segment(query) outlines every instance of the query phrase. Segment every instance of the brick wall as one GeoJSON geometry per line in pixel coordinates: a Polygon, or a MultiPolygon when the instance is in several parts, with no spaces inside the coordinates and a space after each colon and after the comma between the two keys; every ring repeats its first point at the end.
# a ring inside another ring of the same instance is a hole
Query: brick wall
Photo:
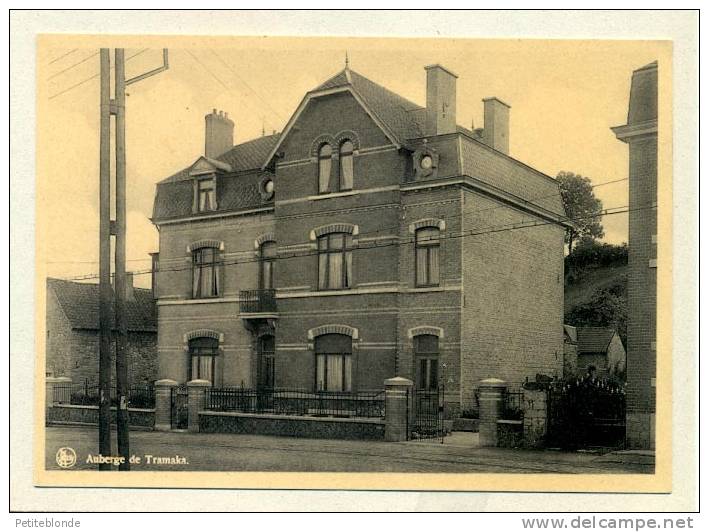
{"type": "MultiPolygon", "coordinates": [[[[98,380],[99,342],[97,330],[88,330],[72,329],[70,323],[58,303],[56,296],[52,290],[47,290],[47,317],[46,371],[56,377],[70,377],[73,383],[84,383],[87,379],[90,384],[96,384],[98,380]]],[[[154,381],[157,377],[157,332],[138,332],[128,331],[128,367],[130,383],[141,384],[154,381]]],[[[113,340],[111,358],[112,362],[113,382],[115,382],[115,342],[113,340]]]]}
{"type": "Polygon", "coordinates": [[[63,311],[53,290],[48,289],[46,299],[46,356],[45,365],[47,374],[54,377],[63,377],[70,376],[74,366],[71,353],[72,339],[73,334],[70,323],[63,311]]]}
{"type": "Polygon", "coordinates": [[[657,248],[652,236],[657,234],[657,221],[656,210],[649,208],[657,201],[657,136],[642,139],[631,140],[629,147],[630,162],[629,201],[630,208],[629,221],[628,292],[627,379],[626,397],[629,420],[628,437],[630,446],[648,447],[650,442],[649,423],[643,416],[655,412],[655,389],[653,384],[656,373],[656,354],[655,349],[656,327],[656,293],[657,271],[650,261],[657,258],[657,248]],[[636,422],[633,418],[636,413],[643,420],[636,422]]]}
{"type": "Polygon", "coordinates": [[[523,383],[526,377],[533,379],[537,373],[561,376],[563,364],[563,249],[564,228],[554,225],[545,225],[529,228],[490,232],[494,228],[506,227],[510,224],[533,220],[531,216],[472,192],[465,192],[463,196],[464,229],[477,233],[486,233],[463,238],[463,273],[464,297],[462,321],[462,384],[464,405],[473,404],[473,391],[481,379],[491,377],[504,379],[513,387],[523,383]]]}

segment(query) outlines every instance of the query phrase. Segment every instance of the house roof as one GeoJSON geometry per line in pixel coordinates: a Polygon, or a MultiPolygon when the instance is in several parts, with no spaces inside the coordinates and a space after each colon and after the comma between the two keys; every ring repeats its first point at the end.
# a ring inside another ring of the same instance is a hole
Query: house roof
{"type": "MultiPolygon", "coordinates": [[[[253,209],[271,202],[263,200],[258,192],[259,177],[256,181],[246,176],[263,176],[280,143],[285,137],[310,98],[321,96],[338,89],[350,90],[395,144],[405,145],[407,141],[425,136],[426,108],[408,100],[347,67],[308,92],[282,133],[262,137],[237,145],[215,159],[230,165],[233,170],[218,178],[219,198],[218,211],[235,211],[253,209]],[[239,174],[232,182],[234,174],[239,174]]],[[[561,216],[565,215],[556,181],[514,159],[483,144],[476,133],[459,125],[456,131],[464,136],[461,145],[462,173],[561,216]],[[496,157],[501,163],[493,164],[492,159],[496,157]]],[[[154,221],[192,215],[193,191],[188,189],[190,178],[188,167],[158,183],[153,215],[154,221]],[[183,186],[168,186],[179,183],[183,186]]]]}
{"type": "MultiPolygon", "coordinates": [[[[79,329],[98,330],[99,298],[99,285],[95,283],[82,283],[50,278],[47,281],[47,288],[54,292],[58,301],[72,328],[79,329]]],[[[126,300],[127,327],[129,331],[138,332],[155,332],[157,328],[157,311],[151,290],[134,288],[135,300],[126,300]]]]}
{"type": "Polygon", "coordinates": [[[313,92],[344,86],[350,86],[355,90],[372,112],[397,136],[399,141],[403,142],[407,139],[420,137],[424,135],[423,126],[425,122],[425,108],[418,105],[374,82],[353,70],[347,68],[316,88],[313,92]]]}
{"type": "Polygon", "coordinates": [[[578,344],[577,353],[603,353],[607,352],[610,343],[613,337],[616,333],[615,329],[611,327],[576,327],[577,331],[578,344]]]}
{"type": "Polygon", "coordinates": [[[570,342],[576,344],[577,342],[577,331],[576,327],[570,325],[564,324],[563,327],[565,335],[568,337],[570,342]]]}
{"type": "MultiPolygon", "coordinates": [[[[216,158],[216,161],[226,163],[231,166],[232,172],[243,172],[260,168],[271,150],[279,139],[280,133],[261,137],[236,145],[231,149],[216,158]]],[[[170,183],[182,181],[190,179],[189,170],[191,165],[160,181],[160,183],[170,183]]]]}

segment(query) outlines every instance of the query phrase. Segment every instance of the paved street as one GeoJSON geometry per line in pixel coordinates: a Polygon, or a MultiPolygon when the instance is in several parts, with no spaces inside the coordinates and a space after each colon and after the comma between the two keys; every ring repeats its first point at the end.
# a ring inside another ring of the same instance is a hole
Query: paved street
{"type": "MultiPolygon", "coordinates": [[[[456,433],[446,438],[442,445],[438,439],[396,443],[387,442],[324,440],[252,435],[216,434],[194,434],[183,432],[131,432],[131,453],[141,458],[141,464],[132,466],[133,470],[208,471],[297,471],[386,472],[476,472],[505,473],[652,473],[652,465],[619,463],[596,454],[480,448],[477,444],[477,433],[456,433]],[[188,463],[175,465],[148,463],[147,454],[156,457],[184,457],[188,463]]],[[[88,427],[47,427],[46,465],[47,469],[60,469],[56,461],[56,451],[62,447],[70,447],[76,451],[77,463],[72,469],[93,469],[97,465],[85,463],[89,453],[97,454],[96,429],[88,427]]],[[[115,453],[115,432],[113,447],[115,453]]]]}

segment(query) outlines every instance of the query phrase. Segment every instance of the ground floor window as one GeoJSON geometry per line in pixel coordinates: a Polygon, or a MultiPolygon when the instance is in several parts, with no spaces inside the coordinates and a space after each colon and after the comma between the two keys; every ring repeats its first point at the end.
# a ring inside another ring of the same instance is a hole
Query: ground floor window
{"type": "Polygon", "coordinates": [[[316,391],[352,391],[352,342],[350,336],[338,334],[326,334],[316,338],[315,344],[316,358],[316,391]]]}
{"type": "Polygon", "coordinates": [[[214,384],[217,377],[217,361],[219,353],[219,346],[218,339],[207,337],[198,337],[189,341],[190,364],[190,380],[200,379],[209,381],[214,384]]]}

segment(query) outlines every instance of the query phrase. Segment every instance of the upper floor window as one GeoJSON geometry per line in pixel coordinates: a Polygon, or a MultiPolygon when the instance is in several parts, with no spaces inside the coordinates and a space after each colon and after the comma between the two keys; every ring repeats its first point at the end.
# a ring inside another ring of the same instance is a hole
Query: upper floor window
{"type": "Polygon", "coordinates": [[[197,181],[197,207],[198,212],[212,211],[217,209],[216,198],[216,193],[215,180],[212,178],[208,179],[201,179],[197,181]]]}
{"type": "Polygon", "coordinates": [[[319,187],[319,192],[322,193],[329,192],[332,161],[332,147],[328,144],[323,144],[320,148],[318,154],[319,187]]]}
{"type": "Polygon", "coordinates": [[[318,257],[319,261],[318,268],[318,285],[319,289],[339,289],[351,287],[352,281],[352,235],[347,233],[330,233],[318,237],[318,257]]]}
{"type": "Polygon", "coordinates": [[[440,282],[439,255],[440,245],[440,229],[431,227],[424,227],[417,230],[415,234],[415,252],[416,286],[424,287],[429,286],[438,286],[440,282]]]}
{"type": "Polygon", "coordinates": [[[266,290],[274,288],[274,272],[277,253],[277,249],[276,242],[272,241],[266,241],[261,244],[260,249],[260,283],[259,288],[266,290]]]}
{"type": "Polygon", "coordinates": [[[220,274],[219,249],[211,247],[203,247],[192,251],[192,267],[193,279],[192,292],[193,298],[199,298],[216,297],[221,294],[220,279],[220,274]]]}
{"type": "Polygon", "coordinates": [[[351,190],[353,187],[353,157],[354,145],[350,140],[346,140],[340,145],[339,156],[340,182],[340,190],[351,190]]]}
{"type": "Polygon", "coordinates": [[[438,369],[439,347],[439,339],[436,335],[424,334],[414,337],[414,349],[416,360],[416,385],[419,390],[436,390],[438,387],[438,369]]]}

